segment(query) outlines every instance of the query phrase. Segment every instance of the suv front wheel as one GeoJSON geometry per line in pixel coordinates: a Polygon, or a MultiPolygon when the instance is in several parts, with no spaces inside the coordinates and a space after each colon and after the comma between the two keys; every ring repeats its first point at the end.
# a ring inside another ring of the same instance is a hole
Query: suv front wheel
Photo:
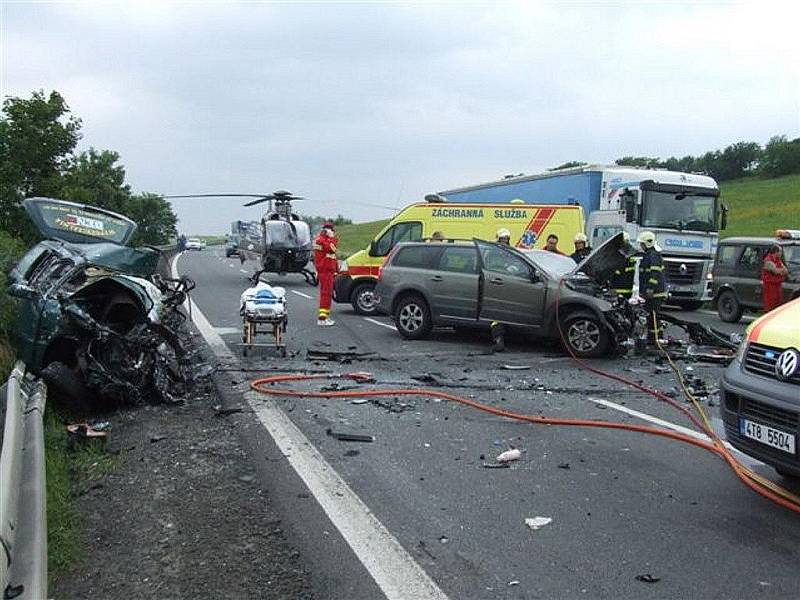
{"type": "Polygon", "coordinates": [[[722,321],[730,323],[737,323],[741,319],[743,312],[743,308],[734,291],[725,288],[719,295],[717,299],[717,311],[719,316],[722,321]]]}
{"type": "Polygon", "coordinates": [[[580,312],[569,314],[561,320],[561,329],[563,336],[563,342],[574,355],[581,358],[604,356],[609,345],[610,339],[609,333],[604,323],[597,316],[587,313],[580,312]]]}
{"type": "Polygon", "coordinates": [[[395,324],[400,334],[405,338],[414,340],[426,337],[432,328],[432,320],[430,310],[424,299],[417,294],[404,296],[397,304],[395,308],[394,315],[395,324]]]}

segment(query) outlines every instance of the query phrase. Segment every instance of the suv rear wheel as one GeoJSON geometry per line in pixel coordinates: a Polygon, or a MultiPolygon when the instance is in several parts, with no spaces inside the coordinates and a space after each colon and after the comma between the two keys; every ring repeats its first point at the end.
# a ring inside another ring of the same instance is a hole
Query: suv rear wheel
{"type": "Polygon", "coordinates": [[[562,319],[561,328],[564,339],[563,341],[575,355],[582,358],[603,356],[606,352],[610,341],[609,332],[598,316],[588,313],[579,312],[570,314],[562,319]]]}
{"type": "Polygon", "coordinates": [[[395,324],[400,334],[405,338],[414,340],[423,338],[428,335],[432,328],[432,320],[430,310],[424,299],[417,294],[404,296],[397,304],[394,313],[395,324]]]}
{"type": "Polygon", "coordinates": [[[362,315],[372,315],[376,313],[376,304],[374,291],[375,283],[371,282],[366,282],[358,285],[354,288],[351,294],[351,303],[356,313],[362,315]]]}
{"type": "Polygon", "coordinates": [[[726,289],[721,292],[717,299],[717,311],[719,316],[722,321],[730,323],[737,323],[741,319],[743,312],[743,308],[736,295],[732,290],[726,289]]]}

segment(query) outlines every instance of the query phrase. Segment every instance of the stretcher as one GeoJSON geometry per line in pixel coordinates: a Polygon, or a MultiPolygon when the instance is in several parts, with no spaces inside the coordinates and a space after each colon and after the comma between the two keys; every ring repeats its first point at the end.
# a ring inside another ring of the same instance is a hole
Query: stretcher
{"type": "Polygon", "coordinates": [[[259,283],[244,291],[240,300],[240,314],[242,318],[242,342],[240,346],[245,357],[256,348],[275,348],[278,354],[283,357],[287,357],[286,338],[286,333],[288,321],[288,315],[284,288],[271,286],[263,282],[259,283]],[[272,342],[257,342],[258,336],[272,336],[272,342]]]}

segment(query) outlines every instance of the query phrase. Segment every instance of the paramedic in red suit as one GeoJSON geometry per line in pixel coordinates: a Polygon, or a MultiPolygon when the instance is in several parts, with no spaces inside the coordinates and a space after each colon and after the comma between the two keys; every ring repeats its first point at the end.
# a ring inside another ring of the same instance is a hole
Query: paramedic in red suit
{"type": "Polygon", "coordinates": [[[780,246],[773,245],[765,257],[762,268],[761,276],[762,282],[764,311],[768,312],[779,306],[782,302],[782,282],[787,278],[788,270],[782,260],[780,246]]]}
{"type": "Polygon", "coordinates": [[[322,327],[333,326],[336,322],[330,319],[330,312],[334,280],[338,267],[336,253],[338,241],[336,237],[333,223],[326,222],[314,243],[314,260],[319,282],[319,302],[318,325],[322,327]]]}

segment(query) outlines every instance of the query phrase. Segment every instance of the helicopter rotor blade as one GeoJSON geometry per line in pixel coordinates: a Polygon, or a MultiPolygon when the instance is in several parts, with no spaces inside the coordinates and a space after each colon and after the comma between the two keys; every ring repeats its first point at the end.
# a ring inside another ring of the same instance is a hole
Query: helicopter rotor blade
{"type": "Polygon", "coordinates": [[[222,193],[217,194],[198,194],[176,195],[167,195],[161,196],[166,199],[173,198],[205,198],[228,197],[242,197],[263,198],[267,198],[271,195],[259,194],[244,194],[222,193]]]}

